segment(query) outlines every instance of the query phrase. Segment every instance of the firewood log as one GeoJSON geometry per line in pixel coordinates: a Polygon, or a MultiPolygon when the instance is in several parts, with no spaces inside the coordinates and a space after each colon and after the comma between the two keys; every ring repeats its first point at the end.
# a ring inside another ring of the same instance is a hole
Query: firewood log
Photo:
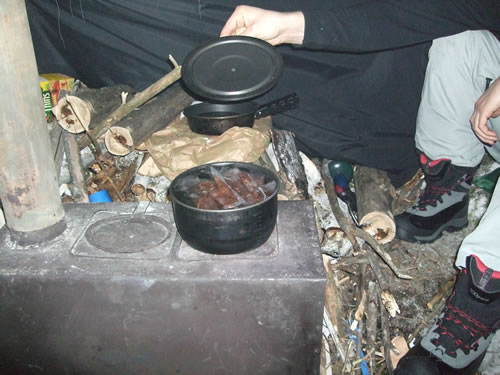
{"type": "Polygon", "coordinates": [[[358,216],[360,225],[380,243],[383,244],[394,240],[396,230],[394,218],[392,212],[393,187],[385,171],[380,170],[363,166],[357,166],[354,170],[354,178],[358,216]]]}
{"type": "Polygon", "coordinates": [[[307,188],[307,180],[301,158],[297,149],[293,133],[285,130],[272,129],[272,142],[274,153],[279,165],[281,178],[284,186],[293,199],[303,200],[309,198],[307,188]]]}
{"type": "Polygon", "coordinates": [[[158,95],[137,109],[131,112],[109,129],[105,135],[105,143],[109,152],[115,155],[125,155],[129,153],[147,139],[155,132],[165,127],[176,118],[176,116],[186,108],[193,100],[191,96],[185,92],[179,84],[166,89],[163,93],[158,95]]]}
{"type": "Polygon", "coordinates": [[[136,91],[132,87],[125,85],[117,85],[97,89],[82,87],[75,93],[66,95],[61,98],[53,110],[58,123],[61,127],[71,133],[79,133],[91,129],[101,121],[111,112],[117,109],[122,103],[122,92],[132,94],[136,91]]]}

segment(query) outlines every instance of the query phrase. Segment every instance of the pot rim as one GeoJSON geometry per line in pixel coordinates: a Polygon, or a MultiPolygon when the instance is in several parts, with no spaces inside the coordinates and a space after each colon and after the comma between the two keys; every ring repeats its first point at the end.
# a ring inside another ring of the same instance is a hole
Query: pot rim
{"type": "Polygon", "coordinates": [[[243,211],[253,207],[256,207],[263,204],[276,197],[277,197],[281,184],[279,177],[275,172],[269,169],[252,163],[232,161],[225,161],[223,162],[217,162],[202,164],[191,168],[183,172],[174,178],[169,188],[169,192],[172,199],[172,202],[193,210],[205,213],[227,213],[243,211]],[[192,206],[183,202],[177,197],[175,195],[171,187],[184,176],[188,175],[196,170],[212,166],[222,167],[227,166],[233,166],[249,166],[249,168],[254,168],[263,170],[272,176],[277,185],[274,192],[263,200],[257,203],[248,206],[225,209],[203,209],[192,206]]]}

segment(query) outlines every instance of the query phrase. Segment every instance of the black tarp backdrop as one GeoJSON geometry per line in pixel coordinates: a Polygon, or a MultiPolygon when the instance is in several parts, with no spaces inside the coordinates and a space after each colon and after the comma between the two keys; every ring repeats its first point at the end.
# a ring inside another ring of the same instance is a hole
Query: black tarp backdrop
{"type": "MultiPolygon", "coordinates": [[[[294,92],[298,94],[301,100],[299,108],[276,116],[273,121],[275,127],[294,131],[301,150],[310,156],[321,156],[331,159],[348,161],[387,170],[396,186],[403,183],[417,170],[414,141],[415,121],[430,43],[423,37],[416,41],[408,40],[405,48],[400,35],[394,34],[398,48],[383,51],[362,53],[301,49],[291,46],[278,46],[285,63],[285,71],[278,85],[269,92],[254,100],[260,103],[294,92]]],[[[94,88],[120,83],[127,84],[142,90],[172,69],[167,59],[170,53],[181,65],[186,55],[203,42],[217,38],[221,28],[240,0],[27,0],[27,8],[39,72],[44,73],[58,72],[70,75],[94,88]]],[[[388,1],[345,0],[329,1],[270,1],[250,0],[246,4],[282,11],[298,10],[302,7],[321,7],[325,4],[348,11],[353,5],[382,4],[388,1]]],[[[363,20],[351,20],[358,23],[367,40],[382,38],[363,27],[363,20]]],[[[458,32],[460,27],[466,29],[468,25],[459,23],[436,32],[444,34],[458,32]]],[[[429,38],[436,34],[429,31],[429,38]]]]}

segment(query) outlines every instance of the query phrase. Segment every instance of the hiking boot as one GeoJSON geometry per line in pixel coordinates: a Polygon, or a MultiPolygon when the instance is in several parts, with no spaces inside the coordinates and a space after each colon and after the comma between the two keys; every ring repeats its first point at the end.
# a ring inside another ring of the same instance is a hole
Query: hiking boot
{"type": "Polygon", "coordinates": [[[469,192],[473,176],[478,167],[461,167],[453,165],[449,159],[430,160],[421,152],[420,162],[425,178],[426,185],[416,204],[401,215],[396,216],[396,237],[407,242],[432,242],[441,236],[443,230],[456,231],[468,225],[468,212],[469,192]]]}
{"type": "Polygon", "coordinates": [[[493,334],[500,324],[500,272],[487,268],[477,256],[472,255],[467,258],[467,268],[460,271],[452,294],[449,298],[439,318],[417,346],[411,349],[409,353],[402,358],[394,374],[399,375],[429,375],[433,374],[448,375],[476,374],[491,340],[493,334]]]}
{"type": "Polygon", "coordinates": [[[455,369],[438,360],[437,358],[433,356],[419,345],[416,346],[400,360],[393,374],[396,375],[477,375],[483,359],[486,353],[485,352],[465,368],[461,369],[455,369]]]}
{"type": "Polygon", "coordinates": [[[447,302],[442,313],[434,325],[421,341],[421,346],[431,354],[452,368],[459,369],[466,367],[485,352],[491,340],[493,334],[500,324],[500,278],[500,272],[487,268],[477,256],[468,256],[466,269],[461,270],[456,281],[454,290],[447,302]]]}

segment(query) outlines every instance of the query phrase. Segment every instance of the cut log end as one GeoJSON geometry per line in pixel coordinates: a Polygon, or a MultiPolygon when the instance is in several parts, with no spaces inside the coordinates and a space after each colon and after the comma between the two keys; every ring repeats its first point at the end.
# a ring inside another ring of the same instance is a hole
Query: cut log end
{"type": "Polygon", "coordinates": [[[62,98],[53,109],[53,112],[60,126],[67,131],[74,134],[80,133],[88,129],[89,127],[91,116],[91,108],[90,104],[79,98],[74,96],[67,96],[62,98]]]}
{"type": "Polygon", "coordinates": [[[367,214],[360,219],[360,224],[362,228],[375,238],[379,243],[384,244],[389,242],[393,240],[396,232],[396,228],[394,220],[391,214],[386,213],[378,211],[374,211],[367,214]]]}
{"type": "Polygon", "coordinates": [[[105,144],[109,152],[112,154],[121,156],[129,154],[133,149],[133,141],[132,137],[127,129],[119,127],[112,127],[105,133],[105,144]]]}

